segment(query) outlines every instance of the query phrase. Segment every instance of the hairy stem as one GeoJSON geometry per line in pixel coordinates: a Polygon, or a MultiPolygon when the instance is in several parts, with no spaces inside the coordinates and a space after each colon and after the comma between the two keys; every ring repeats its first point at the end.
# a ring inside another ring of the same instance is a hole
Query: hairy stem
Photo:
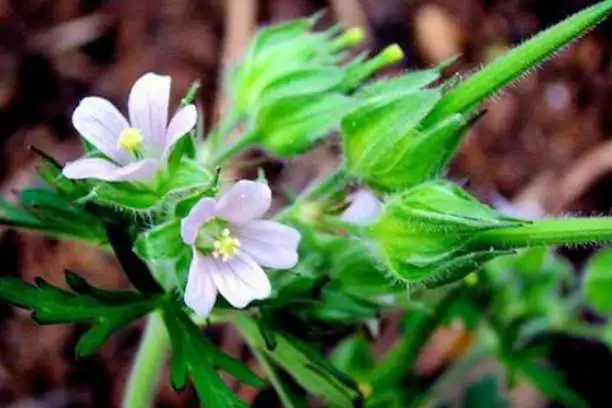
{"type": "Polygon", "coordinates": [[[578,218],[541,220],[522,226],[489,230],[475,235],[467,245],[468,250],[480,250],[489,248],[502,249],[510,249],[554,245],[588,244],[601,241],[612,241],[612,217],[593,217],[591,218],[578,218]]]}
{"type": "Polygon", "coordinates": [[[156,393],[158,384],[165,361],[165,357],[169,347],[169,338],[161,313],[156,311],[152,313],[148,316],[147,324],[129,377],[122,405],[123,408],[148,408],[152,406],[156,393]]]}

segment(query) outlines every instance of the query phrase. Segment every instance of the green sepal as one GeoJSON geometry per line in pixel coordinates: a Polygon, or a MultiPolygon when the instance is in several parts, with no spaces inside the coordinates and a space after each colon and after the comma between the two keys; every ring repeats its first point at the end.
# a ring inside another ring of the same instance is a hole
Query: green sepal
{"type": "Polygon", "coordinates": [[[85,357],[93,354],[113,333],[157,307],[158,298],[146,298],[134,292],[111,291],[94,288],[81,278],[72,273],[68,272],[66,276],[66,280],[76,293],[72,293],[56,287],[39,278],[33,286],[15,278],[0,278],[0,299],[19,307],[31,310],[33,319],[40,324],[81,323],[88,323],[93,326],[84,334],[76,345],[76,354],[80,357],[85,357]]]}
{"type": "Polygon", "coordinates": [[[316,142],[334,131],[338,126],[343,116],[355,106],[355,101],[351,98],[335,93],[325,93],[320,93],[287,97],[276,99],[264,104],[258,109],[250,138],[251,141],[260,145],[274,154],[280,156],[293,156],[305,152],[316,142]]]}
{"type": "Polygon", "coordinates": [[[153,210],[158,207],[162,198],[158,192],[146,186],[127,182],[109,183],[103,182],[94,186],[88,195],[78,200],[79,202],[84,203],[91,201],[99,205],[120,208],[136,212],[145,212],[153,210]]]}
{"type": "Polygon", "coordinates": [[[380,79],[364,85],[355,92],[355,96],[359,98],[372,98],[376,97],[396,94],[413,92],[424,88],[440,78],[441,72],[446,66],[445,65],[438,67],[429,69],[410,71],[398,76],[386,79],[380,79]]]}
{"type": "Polygon", "coordinates": [[[189,251],[189,247],[184,244],[180,235],[181,219],[173,219],[162,224],[156,226],[139,234],[135,241],[133,249],[142,259],[149,261],[155,261],[173,259],[180,257],[186,250],[189,251]]]}
{"type": "Polygon", "coordinates": [[[173,172],[169,173],[168,177],[160,183],[159,189],[163,195],[173,194],[180,195],[184,195],[194,191],[203,191],[210,190],[213,186],[215,178],[213,174],[204,168],[198,165],[195,161],[184,158],[173,172]]]}
{"type": "MultiPolygon", "coordinates": [[[[342,136],[347,172],[363,180],[376,190],[391,191],[408,187],[415,184],[414,176],[405,171],[405,167],[414,165],[422,159],[410,155],[412,148],[423,136],[418,130],[418,126],[421,121],[440,99],[441,95],[440,90],[425,90],[412,92],[385,95],[366,100],[342,119],[342,136]]],[[[417,178],[417,183],[424,181],[417,178]]]]}
{"type": "Polygon", "coordinates": [[[464,245],[475,234],[489,229],[519,226],[525,222],[505,216],[481,203],[458,187],[446,181],[435,181],[423,184],[392,196],[385,206],[379,219],[370,229],[370,233],[390,273],[406,283],[424,283],[428,286],[445,284],[459,279],[489,260],[510,252],[493,248],[476,251],[462,251],[464,245]]]}

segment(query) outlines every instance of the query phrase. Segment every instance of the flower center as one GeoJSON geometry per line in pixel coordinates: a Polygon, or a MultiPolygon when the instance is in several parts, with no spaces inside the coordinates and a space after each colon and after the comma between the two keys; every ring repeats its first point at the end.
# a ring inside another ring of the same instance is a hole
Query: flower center
{"type": "Polygon", "coordinates": [[[142,146],[143,140],[143,136],[141,130],[137,128],[127,128],[121,131],[119,138],[117,142],[117,147],[127,151],[131,153],[135,153],[139,151],[142,146]]]}
{"type": "Polygon", "coordinates": [[[234,257],[240,247],[240,241],[232,236],[229,229],[226,228],[221,231],[221,236],[213,242],[213,250],[212,254],[213,258],[217,259],[221,258],[222,261],[226,261],[234,257]]]}

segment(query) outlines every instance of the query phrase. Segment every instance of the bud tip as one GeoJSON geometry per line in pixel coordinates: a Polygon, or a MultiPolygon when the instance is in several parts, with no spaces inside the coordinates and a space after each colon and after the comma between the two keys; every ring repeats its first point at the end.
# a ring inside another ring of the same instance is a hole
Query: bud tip
{"type": "Polygon", "coordinates": [[[387,64],[391,64],[400,61],[404,58],[404,52],[398,44],[392,44],[384,49],[381,53],[382,58],[387,64]]]}

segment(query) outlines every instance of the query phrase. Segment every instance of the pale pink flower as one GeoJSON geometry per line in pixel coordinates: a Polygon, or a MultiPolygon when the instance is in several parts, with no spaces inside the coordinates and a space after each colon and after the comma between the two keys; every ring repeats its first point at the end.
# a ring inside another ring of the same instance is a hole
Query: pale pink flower
{"type": "Polygon", "coordinates": [[[158,170],[164,167],[175,143],[196,125],[197,111],[193,104],[179,109],[168,124],[168,108],[170,95],[171,77],[148,73],[138,79],[132,87],[128,100],[129,122],[110,101],[99,97],[88,97],[83,99],[73,113],[72,122],[81,136],[99,150],[107,158],[82,158],[68,164],[63,169],[64,176],[71,179],[97,179],[107,181],[142,181],[151,180],[158,170]]]}
{"type": "Polygon", "coordinates": [[[207,316],[212,311],[218,292],[234,307],[243,308],[252,301],[268,298],[271,292],[270,281],[261,266],[279,269],[289,269],[296,265],[298,258],[297,248],[300,240],[300,234],[297,230],[276,222],[260,219],[268,209],[271,203],[271,191],[267,185],[259,182],[243,180],[238,182],[218,200],[210,198],[204,198],[195,205],[181,224],[181,235],[184,242],[192,247],[193,257],[190,267],[184,298],[185,303],[200,316],[207,316]]]}
{"type": "Polygon", "coordinates": [[[347,209],[341,214],[341,218],[345,221],[358,225],[364,226],[374,223],[380,215],[382,211],[382,203],[373,193],[366,189],[359,189],[351,195],[351,203],[347,209]]]}

